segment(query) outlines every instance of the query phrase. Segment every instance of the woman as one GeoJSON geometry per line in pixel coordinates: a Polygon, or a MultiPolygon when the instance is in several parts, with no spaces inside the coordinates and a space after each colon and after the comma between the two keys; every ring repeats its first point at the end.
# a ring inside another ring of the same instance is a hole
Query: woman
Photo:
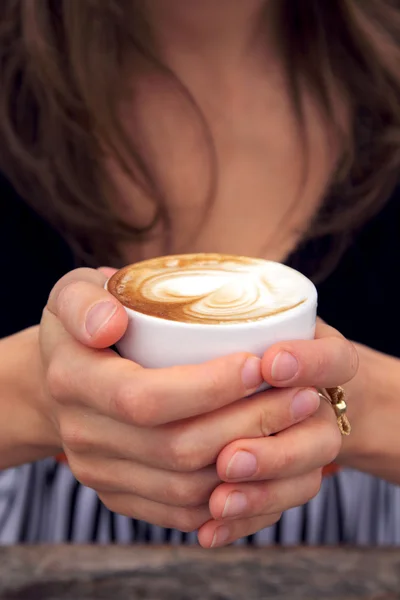
{"type": "Polygon", "coordinates": [[[399,542],[398,488],[352,469],[400,482],[397,401],[400,389],[398,359],[376,351],[399,353],[391,258],[399,256],[398,237],[393,230],[391,254],[370,245],[377,230],[389,232],[399,211],[395,196],[370,226],[364,224],[381,210],[396,186],[400,160],[399,4],[390,0],[339,0],[329,3],[316,0],[129,0],[3,0],[0,7],[1,169],[4,175],[2,236],[3,294],[1,358],[0,468],[17,467],[1,474],[0,541],[195,541],[195,530],[203,547],[220,546],[242,538],[259,543],[399,542]],[[159,254],[206,251],[253,255],[287,262],[320,280],[321,316],[361,344],[354,345],[321,321],[315,341],[277,344],[260,360],[240,354],[196,367],[146,371],[108,350],[123,333],[127,321],[122,307],[102,289],[109,269],[72,271],[60,279],[45,301],[53,282],[77,265],[116,266],[159,254]],[[320,400],[315,388],[345,385],[354,432],[342,444],[332,407],[320,400]],[[324,481],[320,495],[321,469],[337,457],[338,462],[350,469],[324,481]],[[264,378],[275,389],[246,399],[264,378]],[[365,273],[356,268],[364,251],[369,251],[365,273]],[[63,449],[69,465],[53,460],[63,449]]]}

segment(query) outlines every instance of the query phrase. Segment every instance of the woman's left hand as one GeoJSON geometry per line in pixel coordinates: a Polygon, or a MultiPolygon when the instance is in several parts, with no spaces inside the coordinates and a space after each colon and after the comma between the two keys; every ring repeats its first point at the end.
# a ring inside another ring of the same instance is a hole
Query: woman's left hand
{"type": "MultiPolygon", "coordinates": [[[[199,529],[199,543],[205,547],[217,547],[232,543],[237,539],[252,534],[277,522],[284,511],[307,502],[319,492],[322,476],[322,469],[329,460],[334,460],[341,449],[341,436],[334,411],[328,402],[321,402],[318,411],[307,419],[273,436],[238,440],[231,443],[220,452],[217,462],[218,475],[223,482],[212,493],[209,506],[213,518],[199,529]]],[[[321,321],[318,321],[315,340],[277,343],[265,353],[262,362],[262,369],[265,380],[275,388],[312,386],[316,388],[328,388],[345,384],[355,377],[358,367],[358,356],[355,347],[338,332],[321,321]]]]}

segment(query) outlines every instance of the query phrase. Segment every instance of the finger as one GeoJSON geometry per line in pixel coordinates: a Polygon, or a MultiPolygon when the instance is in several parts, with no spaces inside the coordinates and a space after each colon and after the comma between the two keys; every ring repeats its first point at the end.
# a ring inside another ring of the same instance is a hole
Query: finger
{"type": "Polygon", "coordinates": [[[112,345],[121,338],[127,327],[128,319],[126,312],[117,299],[104,289],[104,284],[107,278],[102,272],[89,269],[78,269],[67,274],[56,284],[51,293],[45,311],[49,312],[58,318],[67,332],[75,339],[88,346],[95,348],[104,348],[112,345]]]}
{"type": "Polygon", "coordinates": [[[101,493],[107,493],[130,494],[162,504],[178,507],[196,507],[206,505],[213,491],[220,482],[215,467],[208,467],[195,473],[179,473],[148,467],[140,463],[119,459],[106,459],[97,456],[76,454],[67,449],[66,451],[69,465],[76,479],[84,485],[101,493]]]}
{"type": "Polygon", "coordinates": [[[279,513],[304,504],[316,496],[320,489],[322,477],[322,469],[316,469],[307,474],[296,477],[255,483],[225,484],[218,486],[212,494],[210,500],[210,510],[212,517],[216,520],[251,518],[257,516],[279,513]]]}
{"type": "Polygon", "coordinates": [[[343,384],[349,381],[356,375],[358,367],[358,356],[355,346],[338,332],[324,323],[319,323],[317,330],[317,339],[308,341],[301,340],[276,344],[267,350],[262,359],[262,372],[266,381],[275,387],[300,386],[312,385],[316,387],[332,387],[343,384]]]}
{"type": "Polygon", "coordinates": [[[273,515],[261,516],[245,519],[228,521],[221,524],[221,521],[210,520],[199,529],[198,538],[200,545],[204,548],[213,548],[225,546],[234,542],[239,539],[253,534],[276,523],[281,517],[281,513],[273,515]]]}
{"type": "Polygon", "coordinates": [[[117,272],[117,269],[105,266],[101,266],[103,267],[99,267],[98,270],[99,271],[107,277],[107,279],[117,272]]]}
{"type": "Polygon", "coordinates": [[[222,481],[258,481],[268,479],[279,479],[298,476],[330,463],[334,460],[340,451],[342,440],[334,412],[328,403],[322,403],[318,412],[306,420],[274,436],[260,439],[244,439],[235,441],[223,449],[217,460],[217,472],[222,481]]]}
{"type": "Polygon", "coordinates": [[[139,427],[111,420],[95,413],[86,414],[83,422],[80,409],[69,408],[68,417],[62,422],[60,434],[65,446],[74,452],[84,454],[95,451],[100,454],[133,460],[162,469],[186,472],[195,471],[216,462],[219,452],[234,440],[268,436],[287,428],[307,417],[318,409],[320,398],[313,389],[299,390],[290,388],[286,390],[273,390],[236,402],[229,406],[193,419],[172,423],[164,427],[150,428],[139,427]]]}
{"type": "Polygon", "coordinates": [[[217,359],[200,365],[193,365],[151,370],[140,368],[132,362],[121,358],[111,352],[96,353],[67,340],[59,348],[53,359],[48,375],[49,385],[58,401],[67,404],[78,401],[95,409],[102,414],[107,415],[119,421],[143,427],[152,427],[162,424],[191,417],[206,412],[210,412],[252,393],[259,387],[261,381],[260,366],[260,359],[244,354],[239,354],[217,359]]]}
{"type": "Polygon", "coordinates": [[[129,494],[107,493],[100,493],[99,497],[106,507],[113,512],[132,518],[145,521],[164,528],[175,529],[185,532],[190,532],[195,531],[210,519],[209,509],[207,505],[200,507],[191,508],[173,507],[141,498],[137,496],[129,494]]]}
{"type": "Polygon", "coordinates": [[[87,268],[79,268],[69,272],[60,279],[54,286],[50,293],[48,301],[49,310],[54,313],[56,312],[57,308],[56,304],[59,293],[67,286],[71,283],[78,282],[84,282],[91,283],[101,288],[103,288],[107,279],[107,277],[99,270],[87,268]]]}

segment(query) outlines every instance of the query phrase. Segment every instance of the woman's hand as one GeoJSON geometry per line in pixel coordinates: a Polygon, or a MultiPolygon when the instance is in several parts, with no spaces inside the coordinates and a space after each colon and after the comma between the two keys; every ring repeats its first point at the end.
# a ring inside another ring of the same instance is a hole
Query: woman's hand
{"type": "MultiPolygon", "coordinates": [[[[104,289],[105,274],[85,269],[69,273],[53,289],[41,323],[40,338],[48,395],[46,412],[53,423],[73,473],[79,481],[97,491],[104,504],[113,511],[163,526],[189,531],[197,529],[211,519],[209,498],[221,482],[215,463],[222,449],[237,439],[255,440],[287,429],[316,411],[320,399],[313,389],[288,388],[273,390],[250,397],[263,381],[260,359],[244,354],[233,355],[201,365],[148,370],[120,357],[108,348],[120,338],[127,324],[126,314],[119,302],[104,289]]],[[[322,427],[328,440],[319,454],[316,467],[333,459],[339,446],[337,432],[330,421],[330,427],[322,427]]],[[[308,477],[291,502],[302,503],[316,492],[316,477],[308,477]]],[[[278,513],[286,507],[287,501],[277,503],[273,510],[278,513]]],[[[310,470],[309,459],[304,456],[306,470],[310,470]]],[[[213,495],[211,510],[217,497],[213,495]]]]}
{"type": "MultiPolygon", "coordinates": [[[[223,449],[217,460],[217,472],[223,483],[214,490],[210,500],[210,512],[214,518],[199,530],[199,539],[203,546],[221,546],[269,526],[276,522],[284,510],[303,504],[316,495],[320,488],[322,467],[336,458],[341,446],[341,438],[333,408],[323,400],[318,410],[306,420],[271,437],[267,425],[264,437],[236,440],[223,449]]],[[[265,354],[262,361],[262,372],[265,379],[276,388],[312,386],[323,388],[341,385],[353,379],[358,369],[358,356],[355,347],[335,330],[321,321],[317,325],[316,340],[279,343],[270,348],[265,354]]],[[[266,395],[280,394],[275,389],[266,395]]]]}

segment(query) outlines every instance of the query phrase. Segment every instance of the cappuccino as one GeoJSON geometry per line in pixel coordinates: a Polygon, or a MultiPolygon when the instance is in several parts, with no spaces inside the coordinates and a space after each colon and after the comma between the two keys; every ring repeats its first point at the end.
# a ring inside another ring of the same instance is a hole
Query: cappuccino
{"type": "Polygon", "coordinates": [[[126,307],[150,316],[186,323],[209,324],[218,325],[249,322],[259,320],[292,310],[306,301],[310,290],[309,281],[299,273],[280,264],[262,260],[239,256],[212,254],[196,254],[163,257],[145,261],[126,267],[114,275],[109,282],[108,289],[126,307]]]}
{"type": "Polygon", "coordinates": [[[116,347],[122,356],[148,368],[158,368],[188,364],[196,364],[237,352],[246,352],[260,356],[274,343],[287,340],[312,339],[315,333],[317,294],[314,286],[307,278],[287,266],[259,259],[221,254],[191,254],[156,258],[130,265],[115,273],[105,286],[125,307],[128,317],[128,328],[116,347]]]}

